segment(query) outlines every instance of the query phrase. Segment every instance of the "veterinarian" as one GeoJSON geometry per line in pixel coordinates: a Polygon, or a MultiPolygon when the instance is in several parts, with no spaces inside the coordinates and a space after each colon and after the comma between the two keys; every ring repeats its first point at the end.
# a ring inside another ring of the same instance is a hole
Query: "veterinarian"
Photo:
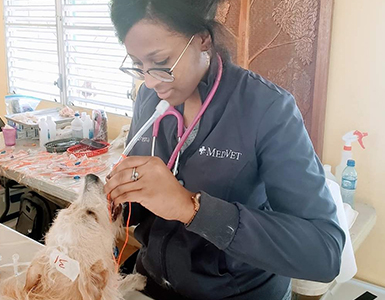
{"type": "MultiPolygon", "coordinates": [[[[121,70],[138,78],[143,78],[144,84],[139,89],[128,139],[132,137],[150,117],[161,99],[165,99],[183,115],[184,125],[187,129],[203,106],[219,77],[220,83],[211,102],[185,142],[175,178],[166,165],[177,143],[177,120],[169,115],[161,121],[155,150],[156,156],[151,156],[152,129],[148,131],[136,145],[130,155],[107,178],[105,189],[115,204],[132,202],[130,225],[136,225],[135,236],[142,246],[136,260],[135,270],[149,278],[145,293],[155,299],[250,299],[273,300],[291,299],[290,277],[330,283],[338,274],[345,236],[338,224],[335,205],[326,184],[322,166],[315,153],[293,96],[286,91],[252,72],[234,65],[216,39],[218,25],[214,20],[217,1],[199,0],[113,0],[111,4],[111,16],[118,35],[134,65],[121,70]]],[[[125,203],[125,218],[129,206],[125,203]]]]}

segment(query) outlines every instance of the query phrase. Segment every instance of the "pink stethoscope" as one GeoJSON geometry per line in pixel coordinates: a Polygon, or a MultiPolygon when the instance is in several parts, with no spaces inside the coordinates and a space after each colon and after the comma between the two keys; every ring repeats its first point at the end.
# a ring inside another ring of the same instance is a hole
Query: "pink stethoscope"
{"type": "Polygon", "coordinates": [[[169,107],[166,112],[162,115],[155,121],[153,127],[151,156],[155,156],[155,146],[157,135],[158,137],[160,123],[164,117],[169,115],[174,116],[177,120],[177,133],[178,143],[173,152],[166,166],[171,170],[174,165],[173,171],[174,177],[177,173],[178,165],[182,147],[190,134],[206,110],[208,106],[211,102],[217,90],[222,77],[223,68],[222,64],[222,60],[219,54],[217,54],[218,62],[218,69],[216,78],[213,86],[203,104],[200,110],[196,116],[193,121],[189,126],[183,134],[184,126],[183,116],[173,107],[169,107]]]}

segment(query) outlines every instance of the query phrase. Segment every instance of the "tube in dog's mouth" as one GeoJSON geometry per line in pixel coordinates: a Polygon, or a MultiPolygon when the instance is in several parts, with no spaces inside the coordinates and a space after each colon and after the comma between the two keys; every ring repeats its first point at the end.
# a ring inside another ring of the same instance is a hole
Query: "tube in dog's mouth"
{"type": "MultiPolygon", "coordinates": [[[[87,174],[85,177],[84,189],[84,193],[95,193],[96,197],[100,196],[101,201],[104,196],[105,198],[103,188],[103,183],[97,175],[91,174],[87,174]]],[[[122,212],[122,206],[121,204],[117,205],[113,205],[115,204],[111,201],[108,200],[109,199],[103,198],[107,200],[106,202],[110,209],[109,210],[111,213],[111,219],[114,223],[116,221],[122,212]]],[[[91,199],[95,199],[94,197],[91,199]]]]}
{"type": "Polygon", "coordinates": [[[118,204],[116,207],[112,201],[111,203],[111,218],[113,222],[115,222],[122,212],[122,204],[118,204]]]}

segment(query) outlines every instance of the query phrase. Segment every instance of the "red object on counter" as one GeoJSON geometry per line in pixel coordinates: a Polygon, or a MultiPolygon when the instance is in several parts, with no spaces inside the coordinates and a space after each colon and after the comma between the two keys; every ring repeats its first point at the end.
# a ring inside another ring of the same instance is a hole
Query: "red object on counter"
{"type": "Polygon", "coordinates": [[[101,143],[105,145],[105,147],[98,149],[96,149],[90,146],[82,144],[75,145],[68,148],[67,151],[69,154],[73,154],[77,157],[87,156],[88,157],[92,157],[106,153],[108,151],[110,144],[106,142],[102,141],[98,141],[98,143],[101,143]]]}

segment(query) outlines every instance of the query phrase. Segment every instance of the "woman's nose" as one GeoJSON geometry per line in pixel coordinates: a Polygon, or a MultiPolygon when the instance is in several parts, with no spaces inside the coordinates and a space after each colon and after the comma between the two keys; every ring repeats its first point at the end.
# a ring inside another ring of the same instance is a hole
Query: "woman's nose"
{"type": "Polygon", "coordinates": [[[161,81],[153,77],[147,73],[145,73],[145,79],[144,77],[146,87],[150,89],[154,89],[157,85],[161,83],[161,81]]]}

